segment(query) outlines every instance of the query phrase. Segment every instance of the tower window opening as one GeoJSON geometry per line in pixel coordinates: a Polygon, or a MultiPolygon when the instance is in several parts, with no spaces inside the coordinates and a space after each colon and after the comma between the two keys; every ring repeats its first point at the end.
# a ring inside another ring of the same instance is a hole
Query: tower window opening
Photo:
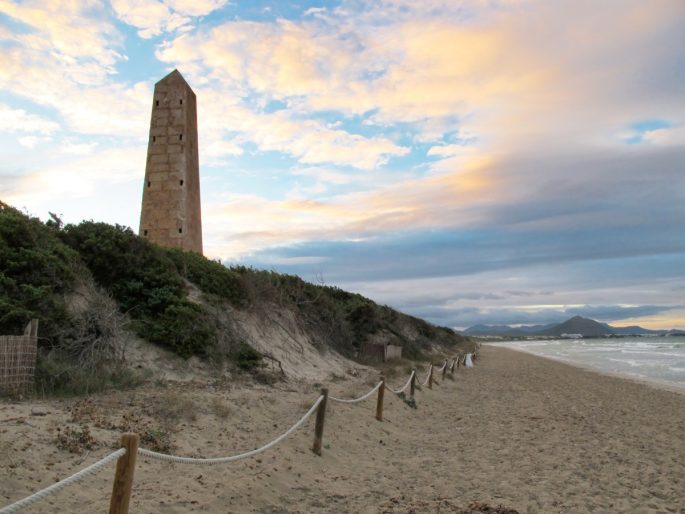
{"type": "Polygon", "coordinates": [[[183,186],[184,184],[184,180],[180,180],[179,182],[180,186],[183,186]]]}
{"type": "Polygon", "coordinates": [[[183,134],[179,134],[179,140],[182,140],[183,138],[183,134]]]}
{"type": "Polygon", "coordinates": [[[182,233],[182,228],[179,228],[178,231],[180,233],[182,233]]]}
{"type": "Polygon", "coordinates": [[[152,141],[155,142],[156,140],[156,136],[152,136],[152,141]]]}
{"type": "Polygon", "coordinates": [[[147,187],[150,187],[151,186],[151,182],[149,180],[147,183],[147,187]]]}
{"type": "Polygon", "coordinates": [[[148,235],[148,231],[146,228],[143,232],[143,235],[146,236],[148,235]]]}
{"type": "Polygon", "coordinates": [[[184,104],[183,103],[183,101],[181,98],[179,102],[180,102],[180,105],[184,104]]]}
{"type": "Polygon", "coordinates": [[[159,100],[156,100],[155,102],[155,106],[159,106],[159,100]]]}

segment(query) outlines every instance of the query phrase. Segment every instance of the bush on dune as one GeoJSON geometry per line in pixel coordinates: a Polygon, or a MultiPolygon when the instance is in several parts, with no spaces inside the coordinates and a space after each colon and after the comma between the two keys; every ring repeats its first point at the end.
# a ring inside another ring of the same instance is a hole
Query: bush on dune
{"type": "Polygon", "coordinates": [[[70,389],[69,383],[83,382],[86,391],[95,389],[98,375],[105,376],[109,372],[99,365],[114,360],[124,325],[146,340],[169,349],[181,356],[222,356],[234,361],[239,369],[253,371],[259,368],[262,355],[248,346],[239,330],[232,332],[231,309],[253,309],[273,322],[274,305],[289,312],[300,327],[321,350],[328,346],[351,358],[362,345],[380,331],[390,333],[403,348],[405,357],[418,358],[434,343],[446,346],[454,345],[459,338],[453,331],[398,312],[362,296],[333,287],[307,282],[297,276],[239,266],[230,268],[195,253],[160,247],[136,235],[130,228],[90,221],[64,226],[58,217],[44,223],[0,202],[0,333],[20,333],[29,319],[39,317],[42,350],[37,380],[46,388],[70,389]],[[68,298],[80,294],[83,308],[76,310],[68,298]],[[203,297],[189,296],[189,290],[199,290],[203,297]],[[78,370],[69,367],[78,361],[78,370]],[[77,291],[90,291],[85,296],[77,291]]]}
{"type": "Polygon", "coordinates": [[[56,230],[37,219],[25,215],[16,209],[0,202],[0,334],[21,334],[28,320],[39,317],[41,324],[41,344],[48,344],[65,324],[68,318],[64,296],[73,286],[79,272],[79,259],[78,254],[62,243],[56,236],[56,230]]]}
{"type": "MultiPolygon", "coordinates": [[[[133,328],[144,339],[170,349],[183,357],[204,354],[213,341],[213,333],[206,310],[202,306],[189,302],[182,277],[178,273],[176,264],[167,251],[134,234],[130,228],[89,221],[76,225],[67,225],[61,233],[62,240],[81,255],[97,283],[110,292],[119,304],[121,309],[129,314],[134,321],[133,328]]],[[[179,255],[173,255],[179,261],[179,255]]]]}

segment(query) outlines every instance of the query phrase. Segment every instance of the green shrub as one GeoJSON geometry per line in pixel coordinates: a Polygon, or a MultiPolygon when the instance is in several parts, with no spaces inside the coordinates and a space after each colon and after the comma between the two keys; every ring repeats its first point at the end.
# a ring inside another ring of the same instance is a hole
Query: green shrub
{"type": "Polygon", "coordinates": [[[183,357],[205,354],[208,347],[215,339],[215,330],[204,307],[188,301],[183,281],[169,252],[134,234],[130,228],[89,221],[76,225],[67,225],[62,232],[63,240],[79,253],[99,285],[107,289],[119,303],[121,309],[129,314],[135,321],[133,328],[142,337],[153,343],[166,347],[183,357]]]}
{"type": "Polygon", "coordinates": [[[37,317],[40,321],[40,345],[47,345],[52,343],[57,332],[68,322],[68,318],[64,296],[72,287],[80,270],[80,262],[78,254],[65,245],[58,239],[56,230],[43,224],[36,218],[31,218],[0,201],[0,334],[20,334],[29,320],[37,317]]]}
{"type": "Polygon", "coordinates": [[[246,371],[253,371],[260,367],[262,363],[262,355],[246,343],[240,343],[233,356],[233,360],[240,369],[246,371]]]}
{"type": "Polygon", "coordinates": [[[134,326],[139,335],[151,342],[170,349],[180,356],[185,358],[195,355],[206,355],[208,349],[215,340],[216,336],[216,331],[207,313],[201,306],[184,301],[168,305],[163,313],[154,317],[139,319],[134,326]]]}
{"type": "Polygon", "coordinates": [[[356,341],[358,347],[368,336],[376,332],[381,327],[377,310],[377,306],[372,302],[368,300],[355,298],[347,304],[346,308],[347,314],[347,319],[351,325],[356,341]]]}
{"type": "Polygon", "coordinates": [[[98,284],[107,289],[119,303],[122,310],[130,313],[134,317],[142,317],[156,315],[164,312],[168,306],[185,298],[183,281],[177,272],[174,264],[161,248],[138,236],[128,227],[87,221],[77,225],[67,225],[61,233],[62,239],[72,248],[78,252],[98,284]]]}
{"type": "Polygon", "coordinates": [[[165,249],[166,254],[175,265],[179,274],[200,288],[204,293],[214,295],[227,300],[234,305],[239,306],[245,303],[245,293],[243,288],[240,274],[217,262],[208,259],[199,254],[178,249],[165,249]]]}

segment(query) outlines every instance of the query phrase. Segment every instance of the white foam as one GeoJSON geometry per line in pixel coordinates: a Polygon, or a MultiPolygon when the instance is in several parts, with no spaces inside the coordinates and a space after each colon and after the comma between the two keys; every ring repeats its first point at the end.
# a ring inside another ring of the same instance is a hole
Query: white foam
{"type": "Polygon", "coordinates": [[[650,381],[662,384],[670,384],[680,389],[685,382],[685,344],[668,342],[662,337],[653,337],[648,341],[638,338],[584,339],[542,340],[519,341],[504,343],[497,343],[493,345],[513,348],[560,361],[592,368],[597,370],[650,381]]]}

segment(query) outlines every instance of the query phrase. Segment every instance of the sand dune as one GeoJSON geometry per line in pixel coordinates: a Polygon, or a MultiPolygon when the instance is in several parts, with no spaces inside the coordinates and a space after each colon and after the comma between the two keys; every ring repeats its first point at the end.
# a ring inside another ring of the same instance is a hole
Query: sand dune
{"type": "MultiPolygon", "coordinates": [[[[393,394],[386,393],[385,421],[375,421],[375,396],[358,405],[329,403],[322,458],[311,453],[313,418],[276,448],[254,458],[220,466],[191,466],[138,459],[131,512],[356,513],[460,512],[472,502],[503,505],[521,512],[683,512],[685,483],[685,395],[603,375],[506,349],[485,347],[475,369],[456,371],[454,379],[416,393],[418,408],[414,410],[393,394]]],[[[177,384],[99,396],[89,400],[0,404],[0,497],[3,505],[66,476],[109,452],[119,432],[106,426],[120,424],[122,415],[139,416],[139,423],[160,424],[159,406],[178,400],[186,409],[170,413],[176,454],[208,457],[234,454],[266,443],[294,423],[318,396],[318,387],[301,383],[280,383],[276,387],[195,383],[177,384]],[[80,456],[55,448],[56,428],[72,425],[73,414],[91,427],[99,448],[80,456]]],[[[114,467],[61,492],[26,512],[106,512],[114,467]]],[[[377,376],[338,378],[328,383],[332,395],[352,397],[369,389],[377,376]]],[[[405,380],[404,370],[389,380],[392,387],[399,387],[405,380]]]]}

